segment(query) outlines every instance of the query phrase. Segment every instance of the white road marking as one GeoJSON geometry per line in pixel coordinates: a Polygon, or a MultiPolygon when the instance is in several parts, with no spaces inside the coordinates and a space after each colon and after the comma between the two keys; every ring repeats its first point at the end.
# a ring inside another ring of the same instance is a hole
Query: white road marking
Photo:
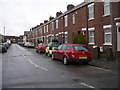
{"type": "Polygon", "coordinates": [[[95,87],[88,85],[84,83],[79,83],[90,88],[95,88],[95,87]]]}
{"type": "Polygon", "coordinates": [[[67,77],[64,76],[60,76],[65,79],[67,77]]]}
{"type": "Polygon", "coordinates": [[[43,69],[43,70],[47,71],[49,70],[45,68],[38,65],[34,63],[29,59],[21,52],[19,51],[20,54],[28,61],[32,64],[37,68],[43,69]]]}
{"type": "Polygon", "coordinates": [[[80,83],[80,84],[85,86],[96,90],[101,90],[93,86],[89,85],[85,83],[80,83]]]}

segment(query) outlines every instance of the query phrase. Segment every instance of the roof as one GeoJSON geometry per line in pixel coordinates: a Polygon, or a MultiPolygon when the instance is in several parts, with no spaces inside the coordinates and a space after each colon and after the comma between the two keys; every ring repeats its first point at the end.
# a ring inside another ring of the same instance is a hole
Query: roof
{"type": "Polygon", "coordinates": [[[94,0],[91,0],[91,2],[84,2],[76,6],[72,9],[67,11],[60,15],[61,16],[56,17],[50,21],[49,21],[46,23],[42,25],[37,28],[35,28],[35,30],[39,29],[44,26],[60,18],[74,11],[87,5],[94,2],[94,0]]]}
{"type": "Polygon", "coordinates": [[[24,35],[26,35],[31,31],[24,31],[24,35]]]}

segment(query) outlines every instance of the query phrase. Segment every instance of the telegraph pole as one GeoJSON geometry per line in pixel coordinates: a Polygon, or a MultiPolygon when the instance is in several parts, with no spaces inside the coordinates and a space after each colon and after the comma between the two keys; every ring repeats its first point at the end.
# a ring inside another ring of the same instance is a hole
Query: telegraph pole
{"type": "Polygon", "coordinates": [[[3,27],[4,29],[4,43],[5,41],[5,27],[3,27]]]}

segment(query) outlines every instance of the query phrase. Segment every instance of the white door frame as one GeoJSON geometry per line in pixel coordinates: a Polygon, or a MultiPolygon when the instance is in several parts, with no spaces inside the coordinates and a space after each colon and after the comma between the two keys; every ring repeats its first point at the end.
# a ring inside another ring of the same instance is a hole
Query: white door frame
{"type": "Polygon", "coordinates": [[[118,23],[116,23],[117,29],[117,51],[120,51],[120,22],[118,23]]]}

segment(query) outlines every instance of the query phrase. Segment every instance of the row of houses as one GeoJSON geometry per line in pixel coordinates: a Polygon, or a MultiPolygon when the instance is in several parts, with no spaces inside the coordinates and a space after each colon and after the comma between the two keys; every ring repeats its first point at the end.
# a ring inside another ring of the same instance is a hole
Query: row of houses
{"type": "Polygon", "coordinates": [[[26,34],[26,40],[34,43],[38,43],[41,41],[45,42],[43,43],[48,43],[52,41],[53,39],[57,39],[60,43],[73,43],[72,38],[72,37],[75,33],[78,34],[82,33],[82,34],[86,36],[86,39],[88,47],[93,51],[94,48],[98,47],[100,48],[100,52],[103,52],[107,49],[105,48],[110,48],[112,52],[113,56],[113,57],[120,56],[120,10],[120,1],[116,2],[97,2],[93,1],[89,2],[84,2],[76,6],[69,4],[67,7],[67,11],[63,13],[61,11],[56,13],[56,17],[49,16],[49,20],[44,20],[44,23],[40,23],[40,25],[38,25],[30,29],[29,33],[26,34]]]}
{"type": "Polygon", "coordinates": [[[4,38],[2,34],[0,34],[0,43],[2,43],[4,38]]]}

